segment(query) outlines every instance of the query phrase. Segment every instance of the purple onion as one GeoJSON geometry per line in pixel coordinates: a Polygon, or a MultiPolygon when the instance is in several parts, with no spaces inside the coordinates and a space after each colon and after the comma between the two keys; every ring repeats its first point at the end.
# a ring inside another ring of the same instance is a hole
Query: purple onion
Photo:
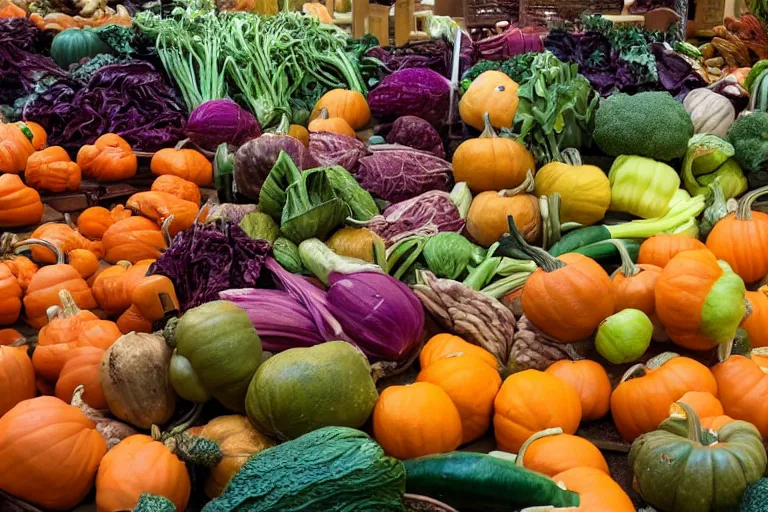
{"type": "Polygon", "coordinates": [[[195,143],[205,149],[213,151],[222,143],[228,143],[238,146],[249,140],[259,137],[263,132],[257,119],[250,113],[229,99],[207,101],[198,106],[190,115],[186,127],[187,136],[195,143]]]}

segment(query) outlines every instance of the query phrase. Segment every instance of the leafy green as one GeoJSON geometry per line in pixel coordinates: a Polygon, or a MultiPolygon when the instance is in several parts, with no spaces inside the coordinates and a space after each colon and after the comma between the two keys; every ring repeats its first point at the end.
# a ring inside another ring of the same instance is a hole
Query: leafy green
{"type": "Polygon", "coordinates": [[[125,57],[131,57],[136,51],[133,45],[137,34],[131,27],[126,27],[122,25],[114,24],[107,24],[99,27],[87,29],[96,33],[102,41],[110,47],[118,56],[125,57]]]}
{"type": "Polygon", "coordinates": [[[265,240],[271,244],[280,236],[280,229],[272,217],[262,212],[253,212],[244,216],[238,225],[252,238],[265,240]]]}
{"type": "Polygon", "coordinates": [[[759,61],[753,65],[744,82],[744,87],[748,92],[752,93],[752,89],[754,84],[760,75],[762,75],[764,71],[768,70],[768,60],[764,59],[759,61]]]}
{"type": "Polygon", "coordinates": [[[530,78],[532,72],[531,67],[538,53],[532,52],[515,55],[504,61],[481,60],[466,71],[462,77],[461,84],[462,93],[466,91],[473,80],[485,71],[494,70],[503,72],[513,80],[519,84],[530,78]]]}
{"type": "Polygon", "coordinates": [[[351,217],[356,220],[361,221],[366,221],[379,214],[379,210],[373,198],[369,192],[361,187],[352,175],[342,167],[338,166],[326,168],[326,172],[330,185],[349,207],[351,211],[351,217]]]}
{"type": "Polygon", "coordinates": [[[303,265],[297,245],[285,237],[279,237],[274,241],[272,249],[274,258],[288,271],[292,273],[299,274],[304,271],[303,265]]]}
{"type": "Polygon", "coordinates": [[[70,77],[80,82],[87,83],[89,82],[93,74],[103,67],[109,65],[125,62],[126,59],[114,55],[103,53],[90,58],[75,67],[70,73],[70,77]]]}

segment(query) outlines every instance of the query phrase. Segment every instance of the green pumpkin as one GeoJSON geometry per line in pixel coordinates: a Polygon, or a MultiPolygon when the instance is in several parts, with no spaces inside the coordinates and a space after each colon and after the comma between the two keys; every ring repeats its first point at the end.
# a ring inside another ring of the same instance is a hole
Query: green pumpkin
{"type": "Polygon", "coordinates": [[[701,428],[699,419],[691,407],[679,401],[676,405],[685,412],[685,421],[676,414],[664,421],[657,430],[641,435],[632,444],[629,459],[635,478],[635,486],[645,500],[655,507],[666,512],[723,512],[736,510],[747,487],[760,479],[766,468],[766,452],[759,432],[752,424],[742,421],[728,423],[716,432],[701,428]]]}
{"type": "Polygon", "coordinates": [[[259,337],[246,312],[233,303],[225,301],[214,301],[189,310],[179,319],[172,319],[165,328],[164,335],[169,346],[175,348],[170,366],[170,376],[173,387],[182,398],[198,403],[202,403],[213,397],[230,410],[245,413],[245,397],[251,380],[262,361],[262,347],[259,337]]]}
{"type": "Polygon", "coordinates": [[[111,53],[111,48],[101,40],[95,32],[76,28],[71,28],[61,32],[53,39],[50,52],[53,60],[61,67],[66,70],[72,64],[78,63],[83,59],[90,58],[103,53],[111,53]]]}
{"type": "Polygon", "coordinates": [[[247,416],[262,433],[285,440],[293,439],[317,429],[328,426],[361,427],[368,419],[376,402],[378,395],[368,362],[364,354],[352,344],[341,341],[330,341],[313,347],[290,349],[270,357],[257,371],[250,385],[246,399],[247,416]]]}

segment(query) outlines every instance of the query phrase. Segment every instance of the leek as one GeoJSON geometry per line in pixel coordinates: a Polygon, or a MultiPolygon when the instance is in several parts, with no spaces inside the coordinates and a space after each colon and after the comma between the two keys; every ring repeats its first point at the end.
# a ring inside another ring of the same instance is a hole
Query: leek
{"type": "Polygon", "coordinates": [[[383,273],[382,268],[378,265],[366,262],[360,259],[343,256],[337,254],[320,240],[316,238],[312,238],[303,241],[298,247],[300,257],[303,265],[325,285],[329,285],[329,277],[332,272],[344,274],[350,274],[358,272],[376,272],[383,273]]]}
{"type": "Polygon", "coordinates": [[[654,218],[638,220],[615,225],[606,226],[612,238],[633,239],[645,239],[669,230],[673,230],[689,222],[696,217],[705,209],[706,201],[704,196],[698,195],[688,199],[680,201],[674,204],[664,216],[654,218]]]}

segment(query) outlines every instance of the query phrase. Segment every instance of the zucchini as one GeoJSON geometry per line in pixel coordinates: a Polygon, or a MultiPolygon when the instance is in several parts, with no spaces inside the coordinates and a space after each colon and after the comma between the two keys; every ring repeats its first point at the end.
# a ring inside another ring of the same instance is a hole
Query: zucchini
{"type": "Polygon", "coordinates": [[[406,477],[406,492],[428,496],[460,509],[467,508],[488,511],[508,511],[531,506],[544,506],[567,507],[580,505],[578,494],[562,489],[550,478],[518,466],[513,462],[484,454],[464,452],[453,452],[445,454],[432,455],[405,461],[406,477]]]}
{"type": "MultiPolygon", "coordinates": [[[[590,244],[586,246],[580,247],[572,251],[589,257],[597,261],[604,261],[619,257],[618,249],[610,240],[606,240],[590,244]]],[[[637,262],[641,242],[633,240],[616,239],[624,244],[633,262],[637,262]]]]}
{"type": "Polygon", "coordinates": [[[556,257],[569,252],[578,252],[577,249],[598,242],[612,238],[611,234],[605,225],[598,225],[596,226],[590,226],[574,230],[565,235],[555,244],[549,249],[549,253],[556,257]]]}

